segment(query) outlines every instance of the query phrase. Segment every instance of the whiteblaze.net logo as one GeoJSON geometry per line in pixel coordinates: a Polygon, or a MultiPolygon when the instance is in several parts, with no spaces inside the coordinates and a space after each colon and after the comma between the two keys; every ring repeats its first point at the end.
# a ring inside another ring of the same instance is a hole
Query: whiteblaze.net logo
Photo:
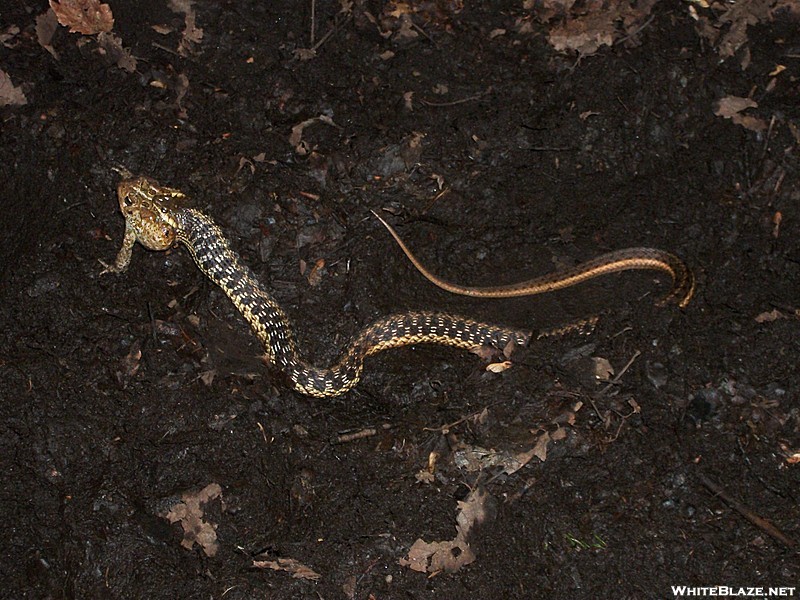
{"type": "Polygon", "coordinates": [[[672,592],[675,597],[712,597],[735,598],[764,598],[795,597],[797,587],[746,587],[724,586],[678,586],[671,586],[672,592]]]}

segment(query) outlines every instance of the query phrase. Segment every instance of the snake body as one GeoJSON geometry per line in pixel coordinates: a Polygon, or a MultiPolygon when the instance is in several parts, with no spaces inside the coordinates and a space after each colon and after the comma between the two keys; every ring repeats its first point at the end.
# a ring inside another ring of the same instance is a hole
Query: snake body
{"type": "MultiPolygon", "coordinates": [[[[201,271],[213,282],[221,288],[248,322],[263,346],[268,362],[284,374],[294,389],[304,394],[317,397],[331,397],[345,393],[359,382],[366,357],[387,349],[422,343],[431,343],[470,349],[481,346],[489,346],[502,350],[527,345],[532,338],[532,331],[498,326],[443,312],[427,311],[412,311],[381,318],[362,330],[351,341],[339,359],[330,368],[320,368],[307,362],[299,352],[290,319],[278,303],[233,250],[220,228],[205,214],[186,205],[186,196],[179,190],[163,186],[148,177],[127,177],[118,184],[118,200],[126,223],[124,241],[114,264],[106,267],[105,272],[122,272],[128,267],[136,240],[151,250],[165,250],[177,244],[184,245],[201,271]]],[[[559,281],[558,273],[539,279],[559,281]]],[[[681,287],[674,271],[674,288],[681,287]]],[[[529,294],[547,290],[534,288],[529,294]]],[[[405,249],[397,234],[389,229],[405,249]]]]}

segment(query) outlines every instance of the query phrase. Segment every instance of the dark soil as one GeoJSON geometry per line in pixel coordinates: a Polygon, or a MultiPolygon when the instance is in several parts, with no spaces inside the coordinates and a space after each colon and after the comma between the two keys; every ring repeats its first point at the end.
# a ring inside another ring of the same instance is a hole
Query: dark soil
{"type": "Polygon", "coordinates": [[[197,20],[205,35],[186,58],[175,53],[184,19],[161,2],[112,2],[116,32],[138,60],[136,73],[111,66],[92,40],[59,28],[53,40],[58,61],[37,44],[33,25],[46,3],[18,1],[2,9],[2,29],[16,24],[22,31],[0,50],[0,67],[27,93],[27,106],[2,108],[0,247],[0,342],[1,596],[11,598],[670,598],[672,585],[798,586],[798,553],[742,514],[748,510],[800,543],[800,437],[798,290],[800,286],[800,194],[797,129],[800,124],[800,33],[789,19],[749,28],[751,65],[725,60],[698,37],[685,2],[660,2],[637,44],[621,43],[580,60],[555,53],[541,33],[514,33],[522,2],[489,3],[418,19],[416,40],[384,39],[361,7],[347,19],[334,2],[316,2],[317,40],[339,23],[312,60],[295,60],[293,50],[309,45],[310,2],[196,2],[197,20]],[[114,260],[124,227],[115,196],[118,165],[182,189],[219,222],[237,250],[293,316],[302,346],[318,364],[333,361],[350,336],[379,315],[411,309],[442,309],[521,328],[548,328],[599,314],[594,333],[549,338],[514,356],[514,367],[495,375],[478,356],[439,346],[402,349],[372,357],[356,390],[322,401],[291,392],[261,364],[259,343],[226,297],[203,277],[184,249],[152,254],[137,246],[127,274],[101,276],[99,260],[114,260]],[[652,273],[625,273],[534,299],[476,301],[442,292],[417,274],[370,212],[382,210],[431,267],[449,279],[475,284],[517,281],[618,248],[652,245],[682,256],[698,275],[698,293],[685,311],[655,304],[670,282],[652,273]],[[491,517],[470,537],[477,560],[455,572],[427,576],[400,564],[414,542],[454,538],[458,502],[479,485],[492,497],[491,517]],[[530,450],[540,433],[581,402],[565,437],[516,473],[470,472],[456,465],[457,450],[473,446],[511,452],[530,450]],[[205,505],[205,520],[216,525],[220,550],[213,556],[181,546],[182,529],[163,517],[180,496],[219,483],[223,495],[205,505]],[[769,129],[757,134],[713,114],[713,103],[726,95],[752,96],[769,129]],[[318,582],[252,566],[254,560],[294,559],[322,575],[318,582]],[[622,376],[608,389],[592,377],[593,358],[606,358],[622,376]],[[322,114],[333,120],[306,126],[304,155],[289,144],[292,127],[322,114]],[[337,435],[372,427],[377,435],[340,443],[337,435]],[[417,481],[433,452],[438,456],[432,483],[417,481]],[[776,64],[787,67],[769,86],[776,64]]]}

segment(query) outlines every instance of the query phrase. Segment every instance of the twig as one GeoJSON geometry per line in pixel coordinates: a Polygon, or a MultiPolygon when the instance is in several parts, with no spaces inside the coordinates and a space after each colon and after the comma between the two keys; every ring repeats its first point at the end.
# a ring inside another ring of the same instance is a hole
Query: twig
{"type": "Polygon", "coordinates": [[[796,550],[796,546],[795,542],[786,536],[770,522],[758,516],[741,503],[731,497],[721,488],[701,474],[696,474],[698,480],[716,496],[753,524],[775,539],[783,544],[791,550],[796,550]]]}
{"type": "Polygon", "coordinates": [[[346,443],[363,439],[377,435],[379,430],[384,431],[391,429],[394,426],[388,423],[383,423],[380,428],[374,427],[368,427],[358,430],[340,434],[331,440],[331,443],[336,444],[346,443]]]}
{"type": "Polygon", "coordinates": [[[633,37],[637,35],[649,25],[655,18],[655,14],[652,14],[641,26],[627,35],[621,38],[614,43],[616,44],[620,44],[625,42],[633,37]]]}
{"type": "Polygon", "coordinates": [[[637,358],[641,355],[641,351],[636,350],[633,355],[628,362],[614,378],[610,380],[608,384],[600,391],[598,395],[602,395],[606,393],[609,389],[618,383],[623,375],[630,367],[637,358]]]}
{"type": "Polygon", "coordinates": [[[336,33],[341,26],[349,21],[352,17],[352,12],[343,19],[336,21],[326,34],[316,43],[310,49],[315,51],[319,49],[334,33],[336,33]]]}
{"type": "Polygon", "coordinates": [[[315,43],[315,14],[316,0],[311,0],[311,17],[310,40],[310,46],[313,47],[315,43]]]}
{"type": "Polygon", "coordinates": [[[480,414],[485,410],[489,408],[505,402],[506,401],[498,401],[493,403],[492,403],[477,411],[468,415],[462,417],[454,422],[437,427],[432,428],[428,427],[423,428],[423,431],[439,431],[446,434],[454,427],[480,414]]]}
{"type": "Polygon", "coordinates": [[[490,86],[488,89],[482,92],[469,97],[464,98],[459,100],[455,100],[450,102],[432,102],[424,99],[420,99],[421,103],[427,106],[436,107],[446,107],[453,106],[479,99],[488,94],[493,90],[490,86]]]}

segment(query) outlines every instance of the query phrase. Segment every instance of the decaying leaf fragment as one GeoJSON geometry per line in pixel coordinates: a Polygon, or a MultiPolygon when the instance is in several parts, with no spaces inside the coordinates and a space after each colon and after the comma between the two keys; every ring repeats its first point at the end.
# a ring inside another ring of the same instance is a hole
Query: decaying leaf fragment
{"type": "Polygon", "coordinates": [[[130,50],[123,47],[121,38],[111,33],[103,32],[98,34],[98,42],[103,51],[110,60],[120,68],[130,73],[134,72],[137,66],[137,62],[130,52],[130,50]]]}
{"type": "Polygon", "coordinates": [[[308,119],[294,126],[288,140],[290,144],[298,154],[303,155],[310,153],[313,148],[306,142],[302,140],[304,129],[317,122],[321,122],[339,128],[330,116],[322,114],[319,117],[308,119]]]}
{"type": "Polygon", "coordinates": [[[489,516],[492,499],[486,491],[481,488],[475,488],[464,501],[459,501],[456,529],[458,533],[454,539],[445,541],[428,543],[421,539],[417,539],[410,549],[407,558],[401,558],[399,562],[401,566],[406,566],[415,571],[433,573],[443,572],[451,573],[475,561],[476,556],[468,541],[469,536],[474,527],[486,521],[489,516]]]}
{"type": "Polygon", "coordinates": [[[0,70],[0,106],[6,106],[8,105],[19,106],[27,104],[27,99],[21,88],[14,85],[10,78],[4,71],[0,70]]]}
{"type": "Polygon", "coordinates": [[[602,46],[609,46],[613,44],[614,40],[616,14],[607,12],[598,12],[579,19],[566,20],[563,24],[554,26],[548,36],[548,41],[558,51],[575,51],[584,56],[594,54],[602,46]]]}
{"type": "Polygon", "coordinates": [[[181,501],[177,502],[169,511],[161,516],[173,523],[180,522],[184,532],[184,536],[181,545],[187,549],[192,549],[195,543],[199,545],[207,556],[213,556],[217,553],[219,546],[216,533],[217,525],[203,520],[204,514],[202,506],[221,495],[222,490],[219,484],[211,483],[197,493],[188,492],[181,495],[181,501]]]}
{"type": "Polygon", "coordinates": [[[767,127],[767,123],[762,119],[748,115],[742,114],[742,112],[749,108],[757,108],[758,105],[753,99],[733,96],[725,96],[715,103],[714,110],[715,115],[730,119],[731,121],[752,131],[759,132],[765,131],[767,127]]]}
{"type": "Polygon", "coordinates": [[[111,9],[108,4],[101,4],[99,0],[62,0],[58,1],[50,0],[50,5],[57,17],[60,24],[69,28],[69,32],[93,35],[102,32],[110,32],[113,27],[114,21],[111,9]]]}
{"type": "Polygon", "coordinates": [[[185,15],[185,26],[177,51],[182,56],[188,56],[193,50],[195,44],[199,44],[202,41],[204,33],[202,28],[198,27],[196,23],[196,13],[192,5],[192,0],[169,0],[169,6],[172,11],[177,13],[181,13],[185,15]]]}
{"type": "Polygon", "coordinates": [[[293,578],[300,579],[306,579],[316,581],[321,580],[321,575],[297,560],[289,558],[279,558],[275,560],[253,560],[253,566],[257,568],[274,570],[287,572],[291,574],[293,578]]]}
{"type": "Polygon", "coordinates": [[[58,26],[58,20],[56,14],[51,8],[36,17],[36,25],[35,29],[38,43],[50,53],[54,58],[59,59],[58,54],[51,44],[52,38],[58,26]]]}

